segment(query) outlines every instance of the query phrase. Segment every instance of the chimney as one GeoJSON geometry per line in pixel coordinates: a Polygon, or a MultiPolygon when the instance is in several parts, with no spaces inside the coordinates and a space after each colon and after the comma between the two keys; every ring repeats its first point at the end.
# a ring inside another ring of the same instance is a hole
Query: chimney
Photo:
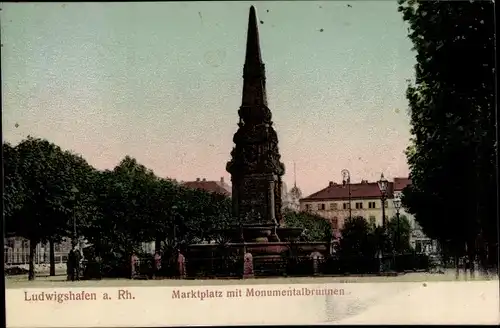
{"type": "Polygon", "coordinates": [[[220,180],[221,183],[224,184],[224,177],[221,177],[220,180]]]}
{"type": "Polygon", "coordinates": [[[200,180],[200,178],[196,178],[196,181],[199,182],[200,180]]]}
{"type": "Polygon", "coordinates": [[[333,186],[334,184],[334,182],[332,181],[329,182],[329,187],[333,186]]]}
{"type": "Polygon", "coordinates": [[[203,178],[202,181],[205,182],[206,182],[206,178],[203,178]]]}

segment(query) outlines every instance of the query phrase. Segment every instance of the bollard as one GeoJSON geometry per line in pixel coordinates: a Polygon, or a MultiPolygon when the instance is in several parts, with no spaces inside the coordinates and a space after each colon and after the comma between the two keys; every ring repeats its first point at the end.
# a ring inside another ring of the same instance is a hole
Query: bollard
{"type": "Polygon", "coordinates": [[[181,253],[179,252],[177,260],[178,265],[179,279],[185,279],[186,277],[186,269],[185,256],[181,253]]]}
{"type": "Polygon", "coordinates": [[[255,277],[254,276],[253,257],[254,256],[250,253],[245,253],[244,258],[243,278],[246,279],[255,277]]]}

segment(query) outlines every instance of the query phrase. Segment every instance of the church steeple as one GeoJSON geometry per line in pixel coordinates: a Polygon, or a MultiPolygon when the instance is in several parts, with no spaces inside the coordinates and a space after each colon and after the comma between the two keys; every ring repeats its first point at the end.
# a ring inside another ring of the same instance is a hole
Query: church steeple
{"type": "Polygon", "coordinates": [[[297,188],[296,179],[296,164],[294,160],[294,187],[297,188]]]}
{"type": "Polygon", "coordinates": [[[243,89],[242,106],[267,106],[267,98],[265,82],[265,65],[263,64],[261,52],[257,18],[255,9],[252,5],[250,8],[247,34],[246,51],[243,73],[244,83],[243,89]]]}

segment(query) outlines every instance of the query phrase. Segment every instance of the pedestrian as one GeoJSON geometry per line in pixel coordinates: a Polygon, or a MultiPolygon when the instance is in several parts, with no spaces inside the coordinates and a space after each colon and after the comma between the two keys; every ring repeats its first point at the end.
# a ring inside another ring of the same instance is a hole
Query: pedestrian
{"type": "Polygon", "coordinates": [[[75,245],[74,250],[74,280],[80,281],[80,278],[81,262],[83,258],[80,250],[78,246],[75,245]]]}
{"type": "Polygon", "coordinates": [[[161,265],[162,257],[160,251],[156,251],[154,256],[153,279],[160,275],[159,274],[161,269],[161,265]]]}
{"type": "Polygon", "coordinates": [[[74,259],[75,255],[73,249],[70,249],[67,259],[67,280],[70,281],[74,281],[74,265],[75,261],[74,259]]]}
{"type": "Polygon", "coordinates": [[[134,279],[137,273],[138,272],[136,272],[138,268],[137,268],[139,260],[136,254],[134,253],[132,253],[131,260],[131,279],[134,279]]]}
{"type": "Polygon", "coordinates": [[[179,248],[177,251],[178,256],[177,257],[178,271],[180,280],[181,279],[185,279],[186,275],[186,268],[185,261],[185,257],[181,252],[179,248]]]}

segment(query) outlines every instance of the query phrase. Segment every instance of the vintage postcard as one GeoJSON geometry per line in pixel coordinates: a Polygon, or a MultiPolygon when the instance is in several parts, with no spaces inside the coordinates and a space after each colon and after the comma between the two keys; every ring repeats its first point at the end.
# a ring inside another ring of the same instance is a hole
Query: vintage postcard
{"type": "Polygon", "coordinates": [[[95,327],[304,324],[495,324],[499,322],[497,179],[495,96],[496,79],[493,5],[492,1],[397,1],[184,2],[2,3],[1,8],[3,215],[5,223],[4,262],[7,327],[95,327]]]}

